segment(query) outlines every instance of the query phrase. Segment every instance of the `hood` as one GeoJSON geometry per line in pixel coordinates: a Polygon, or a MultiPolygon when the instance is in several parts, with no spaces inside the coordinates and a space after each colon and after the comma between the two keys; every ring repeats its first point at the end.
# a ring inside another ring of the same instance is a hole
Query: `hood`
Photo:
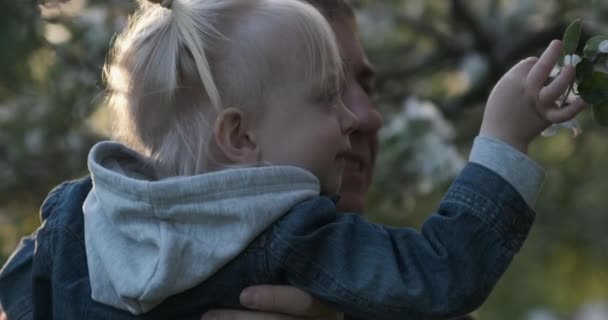
{"type": "Polygon", "coordinates": [[[159,180],[146,158],[118,142],[100,142],[92,148],[88,160],[93,186],[84,203],[85,241],[93,300],[138,314],[148,311],[168,297],[198,285],[236,256],[259,234],[296,204],[318,195],[320,190],[318,179],[312,173],[296,167],[272,166],[232,169],[186,177],[175,177],[159,180]]]}

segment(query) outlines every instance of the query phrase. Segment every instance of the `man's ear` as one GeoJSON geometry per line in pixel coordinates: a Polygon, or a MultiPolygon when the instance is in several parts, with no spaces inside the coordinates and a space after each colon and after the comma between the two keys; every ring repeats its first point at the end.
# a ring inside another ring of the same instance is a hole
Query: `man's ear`
{"type": "Polygon", "coordinates": [[[219,114],[214,123],[213,134],[216,145],[226,159],[236,164],[254,164],[258,161],[259,155],[259,148],[256,143],[254,135],[251,126],[251,121],[244,112],[236,108],[227,108],[219,114]]]}

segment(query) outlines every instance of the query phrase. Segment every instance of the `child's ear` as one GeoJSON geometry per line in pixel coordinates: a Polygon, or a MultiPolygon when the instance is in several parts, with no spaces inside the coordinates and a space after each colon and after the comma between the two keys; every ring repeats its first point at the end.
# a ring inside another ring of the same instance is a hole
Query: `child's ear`
{"type": "Polygon", "coordinates": [[[244,112],[236,108],[227,108],[221,112],[214,123],[213,134],[216,144],[219,149],[228,160],[236,164],[255,164],[259,157],[259,148],[255,141],[255,137],[252,130],[250,120],[244,112]]]}

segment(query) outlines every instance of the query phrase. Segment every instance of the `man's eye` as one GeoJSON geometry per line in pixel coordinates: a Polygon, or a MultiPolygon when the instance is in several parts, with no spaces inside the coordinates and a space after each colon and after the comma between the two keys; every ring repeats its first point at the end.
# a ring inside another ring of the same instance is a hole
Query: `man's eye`
{"type": "Polygon", "coordinates": [[[366,93],[371,96],[372,95],[375,93],[375,84],[371,82],[366,82],[361,84],[362,88],[364,91],[366,93]]]}

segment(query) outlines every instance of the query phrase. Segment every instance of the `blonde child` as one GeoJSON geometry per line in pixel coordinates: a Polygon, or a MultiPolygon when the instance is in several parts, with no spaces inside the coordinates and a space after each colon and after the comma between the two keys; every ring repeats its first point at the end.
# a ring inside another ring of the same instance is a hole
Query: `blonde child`
{"type": "Polygon", "coordinates": [[[531,208],[543,171],[525,155],[529,142],[550,124],[572,118],[583,106],[579,99],[561,110],[554,105],[574,75],[570,66],[548,86],[543,85],[560,54],[561,43],[554,41],[539,59],[529,58],[516,65],[500,80],[489,99],[480,133],[472,151],[470,161],[445,196],[437,212],[426,221],[421,231],[372,224],[358,215],[337,213],[335,206],[351,132],[358,126],[356,118],[341,104],[342,64],[331,27],[313,7],[295,0],[165,0],[158,4],[142,2],[127,28],[116,41],[106,72],[110,95],[108,102],[117,114],[117,142],[100,142],[89,152],[90,179],[59,185],[49,196],[41,211],[45,222],[36,235],[38,247],[33,257],[33,318],[82,319],[130,319],[139,315],[146,319],[198,318],[206,309],[222,307],[236,308],[241,289],[254,284],[286,284],[299,287],[344,312],[372,319],[439,319],[466,313],[481,305],[524,241],[535,216],[531,208]]]}

